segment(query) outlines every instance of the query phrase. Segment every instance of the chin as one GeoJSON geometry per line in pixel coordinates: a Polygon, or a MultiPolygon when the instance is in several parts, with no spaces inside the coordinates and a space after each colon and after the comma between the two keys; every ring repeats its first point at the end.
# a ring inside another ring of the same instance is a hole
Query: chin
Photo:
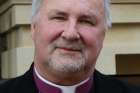
{"type": "Polygon", "coordinates": [[[53,58],[49,61],[49,65],[51,69],[52,68],[56,71],[64,73],[71,73],[78,72],[84,68],[85,67],[85,63],[86,63],[84,59],[83,58],[79,59],[73,58],[74,59],[70,58],[56,57],[58,58],[53,58]]]}

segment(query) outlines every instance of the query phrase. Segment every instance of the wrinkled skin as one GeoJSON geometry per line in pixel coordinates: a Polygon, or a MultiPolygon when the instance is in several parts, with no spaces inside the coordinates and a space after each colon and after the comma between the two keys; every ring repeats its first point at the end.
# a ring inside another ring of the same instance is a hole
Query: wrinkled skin
{"type": "Polygon", "coordinates": [[[72,85],[80,82],[91,76],[94,71],[95,67],[96,61],[101,50],[105,34],[105,19],[103,1],[101,0],[60,0],[62,1],[56,0],[44,0],[44,1],[41,8],[36,17],[36,21],[32,24],[32,36],[35,46],[35,56],[34,60],[35,66],[38,71],[40,75],[54,83],[62,85],[72,85]]]}

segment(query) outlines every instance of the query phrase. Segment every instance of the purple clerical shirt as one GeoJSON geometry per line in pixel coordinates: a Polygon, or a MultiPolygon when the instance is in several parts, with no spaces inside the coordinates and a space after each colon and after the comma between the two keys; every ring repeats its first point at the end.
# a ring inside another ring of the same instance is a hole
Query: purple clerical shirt
{"type": "MultiPolygon", "coordinates": [[[[33,73],[34,77],[35,83],[39,91],[39,93],[62,93],[62,89],[59,88],[55,86],[48,84],[39,78],[36,71],[34,69],[34,75],[33,73]]],[[[93,79],[91,78],[82,84],[76,87],[75,92],[76,93],[89,93],[90,90],[92,86],[93,79]]]]}

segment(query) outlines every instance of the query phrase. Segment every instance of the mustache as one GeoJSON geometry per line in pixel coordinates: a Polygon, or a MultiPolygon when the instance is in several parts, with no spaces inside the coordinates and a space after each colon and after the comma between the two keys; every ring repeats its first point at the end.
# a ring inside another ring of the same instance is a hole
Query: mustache
{"type": "Polygon", "coordinates": [[[80,50],[84,49],[85,45],[84,44],[81,40],[70,41],[62,39],[59,39],[54,42],[54,47],[57,48],[61,48],[70,49],[78,51],[82,51],[80,50]]]}

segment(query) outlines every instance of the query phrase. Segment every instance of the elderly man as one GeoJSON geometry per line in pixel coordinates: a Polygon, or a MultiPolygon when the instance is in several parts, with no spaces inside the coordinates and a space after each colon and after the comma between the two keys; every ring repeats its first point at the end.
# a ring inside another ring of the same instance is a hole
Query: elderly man
{"type": "Polygon", "coordinates": [[[102,48],[106,30],[110,24],[108,9],[109,2],[106,0],[33,0],[33,12],[31,28],[32,38],[34,42],[35,48],[34,62],[31,67],[29,71],[22,76],[14,79],[9,80],[0,86],[0,93],[140,93],[139,89],[135,87],[126,84],[120,81],[103,75],[96,71],[95,68],[96,61],[100,52],[102,48]]]}

